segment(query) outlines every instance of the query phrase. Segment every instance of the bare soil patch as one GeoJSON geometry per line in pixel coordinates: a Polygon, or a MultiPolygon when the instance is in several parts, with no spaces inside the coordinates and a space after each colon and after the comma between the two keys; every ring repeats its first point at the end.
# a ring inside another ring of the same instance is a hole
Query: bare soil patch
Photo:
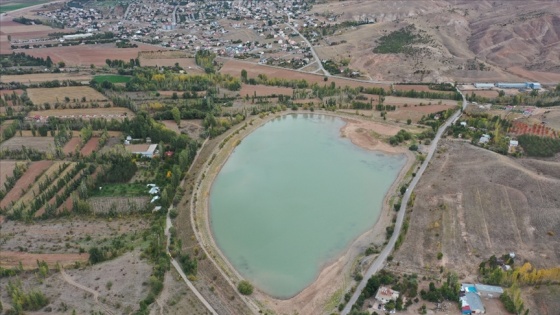
{"type": "Polygon", "coordinates": [[[16,183],[13,189],[10,190],[6,195],[0,202],[0,207],[3,208],[11,203],[17,201],[21,197],[23,188],[26,189],[35,182],[36,178],[54,163],[51,161],[40,161],[38,162],[33,162],[29,167],[26,172],[16,183]]]}

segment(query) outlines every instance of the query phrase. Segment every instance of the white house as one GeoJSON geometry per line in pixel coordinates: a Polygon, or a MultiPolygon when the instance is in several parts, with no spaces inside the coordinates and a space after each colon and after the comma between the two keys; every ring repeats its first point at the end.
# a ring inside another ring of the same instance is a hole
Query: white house
{"type": "Polygon", "coordinates": [[[399,297],[400,293],[399,292],[383,286],[378,289],[378,290],[375,297],[376,300],[383,304],[387,303],[391,300],[395,300],[399,297]]]}

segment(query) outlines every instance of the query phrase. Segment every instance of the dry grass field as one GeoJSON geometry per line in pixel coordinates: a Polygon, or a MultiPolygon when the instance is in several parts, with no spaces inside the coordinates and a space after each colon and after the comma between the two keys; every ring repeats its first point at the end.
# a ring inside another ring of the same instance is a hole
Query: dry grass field
{"type": "Polygon", "coordinates": [[[54,137],[22,137],[16,136],[0,144],[0,150],[20,150],[24,146],[27,148],[32,148],[42,152],[46,152],[54,148],[54,137]]]}
{"type": "Polygon", "coordinates": [[[138,47],[136,48],[118,48],[113,44],[85,45],[56,47],[50,48],[41,48],[25,50],[19,49],[15,52],[24,52],[35,57],[45,58],[49,55],[54,62],[64,61],[67,66],[90,65],[101,66],[106,65],[106,59],[117,59],[127,61],[138,57],[138,53],[142,51],[149,51],[163,48],[140,43],[137,43],[138,47]]]}
{"type": "Polygon", "coordinates": [[[139,61],[142,66],[147,66],[154,67],[158,66],[173,67],[177,64],[185,70],[188,74],[197,73],[199,74],[204,73],[204,70],[197,66],[195,60],[192,56],[188,55],[184,52],[172,51],[159,51],[155,52],[144,52],[140,53],[139,61]]]}
{"type": "Polygon", "coordinates": [[[428,85],[412,85],[398,84],[394,84],[393,87],[394,90],[403,91],[408,91],[412,90],[419,91],[432,92],[453,94],[455,92],[451,91],[442,91],[434,90],[430,89],[428,85]]]}
{"type": "Polygon", "coordinates": [[[530,159],[513,159],[471,145],[463,141],[443,140],[427,171],[420,180],[413,209],[410,215],[411,224],[404,243],[394,256],[394,262],[399,264],[401,270],[417,270],[421,265],[427,270],[437,270],[441,266],[457,271],[461,276],[471,278],[477,275],[479,263],[490,256],[516,252],[516,261],[529,261],[538,268],[557,266],[560,262],[560,238],[560,214],[558,210],[560,203],[557,193],[560,189],[560,164],[530,159]],[[444,253],[441,261],[436,258],[438,252],[444,253]]]}
{"type": "Polygon", "coordinates": [[[86,73],[39,73],[35,74],[13,75],[4,75],[0,76],[0,82],[20,82],[23,84],[37,83],[46,81],[59,80],[59,81],[68,80],[81,82],[85,81],[89,82],[94,77],[90,74],[86,73]]]}
{"type": "Polygon", "coordinates": [[[39,117],[39,119],[49,117],[74,118],[81,118],[88,119],[90,118],[123,119],[126,117],[135,117],[132,111],[126,108],[118,107],[110,107],[108,108],[94,108],[72,109],[56,109],[37,111],[30,111],[27,117],[39,117]]]}
{"type": "Polygon", "coordinates": [[[150,200],[150,197],[91,197],[88,201],[92,207],[93,211],[96,213],[104,214],[108,213],[112,210],[118,213],[127,213],[134,209],[136,210],[132,212],[137,212],[143,210],[148,204],[150,200]]]}
{"type": "Polygon", "coordinates": [[[307,80],[310,84],[315,83],[320,85],[333,83],[334,81],[337,86],[344,86],[357,87],[361,86],[368,87],[381,87],[389,90],[390,86],[387,84],[372,83],[336,77],[332,77],[328,78],[328,81],[324,81],[324,76],[316,74],[308,73],[286,69],[267,66],[239,60],[235,60],[220,58],[216,59],[224,64],[220,70],[221,73],[229,74],[235,77],[240,77],[241,72],[244,68],[248,73],[248,77],[256,77],[260,74],[264,74],[271,78],[274,77],[294,80],[297,79],[302,79],[307,80]]]}
{"type": "MultiPolygon", "coordinates": [[[[36,268],[38,259],[45,260],[51,267],[51,271],[45,279],[36,276],[34,272],[25,273],[18,276],[24,287],[38,289],[48,297],[54,313],[65,314],[74,309],[79,314],[88,314],[94,311],[115,314],[130,313],[138,308],[139,301],[147,296],[150,287],[142,284],[148,281],[153,269],[138,249],[142,241],[141,232],[149,227],[149,221],[140,216],[128,216],[124,218],[107,219],[96,217],[65,217],[33,223],[10,221],[3,223],[0,245],[0,261],[22,260],[24,267],[36,268]],[[80,248],[88,249],[94,246],[102,246],[111,245],[112,239],[122,235],[126,240],[127,244],[136,247],[133,251],[128,252],[112,260],[94,265],[74,269],[71,265],[65,272],[62,276],[54,267],[57,261],[64,263],[74,260],[87,261],[87,253],[79,254],[80,248]],[[71,284],[68,278],[98,294],[97,300],[91,294],[71,284]],[[68,310],[62,309],[64,304],[68,310]],[[113,285],[106,285],[109,281],[113,285]]],[[[3,302],[10,300],[5,294],[8,281],[15,278],[3,277],[0,281],[0,296],[3,302]]]]}
{"type": "Polygon", "coordinates": [[[39,105],[46,103],[53,105],[56,103],[68,103],[72,104],[81,103],[79,104],[97,102],[102,108],[104,104],[109,103],[109,100],[102,94],[90,87],[84,86],[72,86],[70,87],[46,88],[40,88],[28,89],[27,94],[33,103],[39,105]],[[69,102],[65,102],[65,97],[69,97],[69,102]],[[82,101],[85,96],[85,102],[82,101]]]}
{"type": "Polygon", "coordinates": [[[283,95],[291,96],[293,93],[293,88],[288,88],[271,86],[259,85],[253,85],[243,84],[239,94],[241,97],[245,97],[247,95],[250,97],[255,96],[253,95],[260,96],[283,95]]]}
{"type": "Polygon", "coordinates": [[[176,132],[177,133],[185,133],[193,139],[199,139],[200,135],[204,129],[202,125],[202,120],[192,119],[194,120],[181,120],[179,127],[174,121],[170,120],[161,121],[167,128],[176,132]]]}
{"type": "Polygon", "coordinates": [[[428,99],[414,98],[400,97],[390,96],[386,96],[384,103],[385,105],[389,105],[404,106],[405,104],[408,106],[413,106],[417,105],[423,107],[419,105],[436,105],[455,106],[458,104],[457,101],[451,100],[428,99]]]}
{"type": "Polygon", "coordinates": [[[450,105],[422,105],[424,106],[416,105],[404,107],[403,105],[399,105],[401,106],[395,111],[391,111],[387,112],[387,118],[403,121],[410,119],[414,122],[417,122],[424,116],[431,113],[434,113],[446,110],[453,107],[450,105]]]}

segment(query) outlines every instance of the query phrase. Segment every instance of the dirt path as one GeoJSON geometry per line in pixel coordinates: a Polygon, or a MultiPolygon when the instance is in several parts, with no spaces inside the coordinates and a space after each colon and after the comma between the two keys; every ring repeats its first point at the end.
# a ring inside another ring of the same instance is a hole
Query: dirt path
{"type": "Polygon", "coordinates": [[[109,308],[98,300],[99,294],[100,293],[96,291],[78,283],[73,280],[72,277],[67,274],[63,268],[59,269],[61,270],[62,279],[65,281],[69,284],[89,293],[92,294],[95,302],[97,304],[107,313],[110,314],[114,314],[109,308]]]}

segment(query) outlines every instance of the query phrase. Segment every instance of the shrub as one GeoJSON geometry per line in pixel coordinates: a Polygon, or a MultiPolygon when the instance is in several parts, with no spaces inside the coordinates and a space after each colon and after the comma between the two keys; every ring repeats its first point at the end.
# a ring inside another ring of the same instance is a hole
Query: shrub
{"type": "Polygon", "coordinates": [[[237,286],[239,292],[244,295],[250,295],[252,294],[254,289],[252,284],[245,280],[243,280],[238,284],[238,288],[237,286]]]}

